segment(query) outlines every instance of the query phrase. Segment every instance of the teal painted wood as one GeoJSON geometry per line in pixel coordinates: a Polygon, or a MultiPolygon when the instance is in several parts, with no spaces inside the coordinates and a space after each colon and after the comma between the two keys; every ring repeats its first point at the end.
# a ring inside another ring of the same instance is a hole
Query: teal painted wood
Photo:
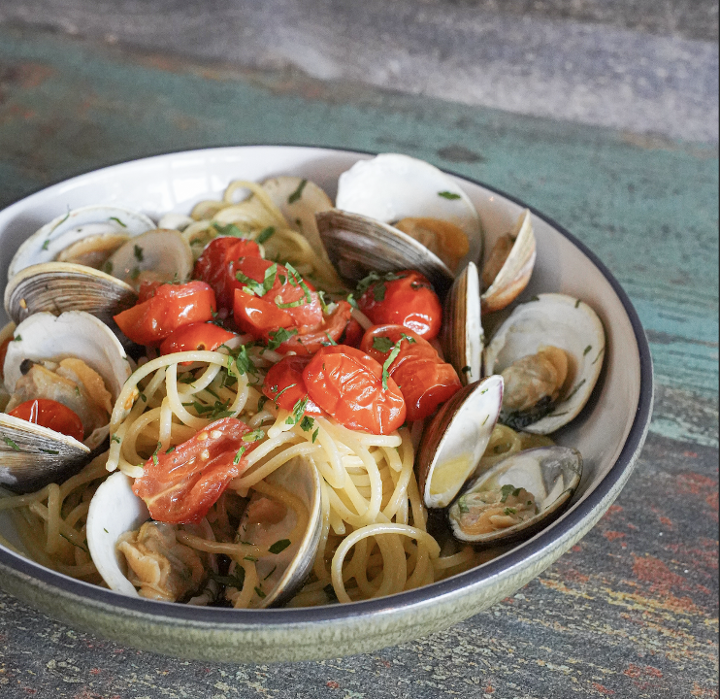
{"type": "Polygon", "coordinates": [[[244,73],[155,57],[130,56],[57,37],[0,30],[0,206],[51,182],[113,162],[170,150],[239,143],[292,142],[374,150],[402,150],[519,196],[557,220],[595,251],[628,290],[649,333],[659,382],[653,432],[635,475],[613,509],[579,546],[515,597],[443,633],[398,648],[336,661],[274,667],[184,663],[140,653],[65,628],[0,594],[0,696],[100,697],[193,696],[347,697],[353,699],[467,697],[717,697],[717,256],[718,165],[716,148],[663,141],[371,91],[348,85],[327,86],[290,75],[244,73]]]}

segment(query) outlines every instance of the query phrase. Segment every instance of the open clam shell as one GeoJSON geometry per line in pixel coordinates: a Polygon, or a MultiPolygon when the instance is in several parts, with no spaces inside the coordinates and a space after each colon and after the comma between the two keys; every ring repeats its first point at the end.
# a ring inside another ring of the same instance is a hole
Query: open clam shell
{"type": "Polygon", "coordinates": [[[483,331],[481,319],[481,309],[479,291],[479,277],[476,265],[470,262],[463,272],[457,277],[445,300],[444,309],[444,324],[442,336],[442,344],[446,360],[453,365],[464,385],[474,383],[481,378],[483,342],[483,331]]]}
{"type": "Polygon", "coordinates": [[[341,277],[346,281],[354,285],[373,271],[383,273],[412,269],[422,273],[430,281],[437,293],[443,296],[453,283],[453,275],[446,265],[423,245],[396,228],[361,215],[349,213],[336,209],[316,215],[319,233],[331,262],[341,277]]]}
{"type": "Polygon", "coordinates": [[[483,236],[478,213],[469,198],[458,184],[448,175],[429,163],[405,155],[389,153],[380,155],[370,160],[361,160],[339,178],[336,207],[349,213],[359,214],[387,224],[392,224],[407,218],[441,220],[455,225],[463,230],[468,239],[469,251],[460,265],[482,258],[483,236]]]}
{"type": "Polygon", "coordinates": [[[582,473],[583,462],[580,453],[574,449],[556,446],[538,448],[516,453],[501,461],[469,483],[461,495],[448,510],[448,519],[453,534],[458,540],[478,546],[495,546],[513,543],[529,538],[554,520],[569,500],[579,484],[582,473]]]}
{"type": "MultiPolygon", "coordinates": [[[[113,400],[117,399],[124,383],[130,375],[131,369],[122,346],[107,326],[91,315],[80,312],[69,312],[57,317],[47,313],[33,315],[15,328],[14,340],[9,343],[4,366],[4,381],[7,392],[12,394],[18,381],[23,374],[23,365],[26,361],[37,362],[45,360],[58,361],[70,357],[80,359],[101,376],[113,400]]],[[[107,438],[109,431],[108,425],[93,430],[83,443],[53,430],[33,424],[6,414],[0,414],[0,483],[17,492],[27,492],[35,490],[50,482],[62,480],[75,472],[91,459],[107,438]]]]}
{"type": "Polygon", "coordinates": [[[582,301],[563,294],[541,294],[533,300],[517,307],[498,329],[485,349],[485,374],[500,374],[519,359],[537,354],[541,348],[550,346],[565,350],[569,360],[569,374],[562,392],[548,415],[523,426],[524,430],[537,434],[550,434],[575,418],[587,403],[601,372],[606,346],[604,329],[601,321],[593,309],[582,301]]]}
{"type": "Polygon", "coordinates": [[[449,505],[476,469],[491,437],[501,409],[503,390],[503,379],[499,376],[492,376],[484,380],[464,387],[444,405],[425,429],[416,457],[416,465],[420,489],[425,505],[429,508],[443,508],[449,505]]]}
{"type": "Polygon", "coordinates": [[[252,544],[267,552],[257,558],[256,567],[261,585],[262,597],[256,594],[253,606],[261,608],[280,606],[289,600],[303,584],[311,569],[317,553],[322,529],[321,481],[315,465],[305,457],[299,456],[291,460],[267,477],[266,481],[285,490],[296,497],[304,505],[307,522],[299,541],[289,538],[298,521],[298,513],[291,507],[287,507],[285,516],[277,523],[251,522],[249,518],[254,502],[265,497],[259,493],[254,492],[240,526],[240,533],[242,540],[252,544]]]}
{"type": "Polygon", "coordinates": [[[23,269],[10,279],[6,287],[4,299],[5,310],[15,323],[20,323],[33,314],[47,312],[55,315],[68,311],[85,311],[110,324],[113,316],[135,305],[139,296],[130,285],[105,273],[83,265],[61,262],[49,262],[31,266],[23,269]]]}
{"type": "Polygon", "coordinates": [[[486,288],[481,297],[482,309],[483,313],[490,313],[501,310],[509,305],[527,286],[532,275],[536,259],[536,243],[533,230],[530,211],[526,209],[520,216],[514,228],[501,242],[512,245],[508,255],[496,275],[492,269],[495,250],[494,248],[483,271],[483,284],[486,288]]]}
{"type": "Polygon", "coordinates": [[[133,237],[156,227],[150,218],[140,213],[119,207],[107,206],[89,206],[72,210],[55,218],[27,239],[19,248],[9,266],[8,275],[9,279],[26,267],[55,260],[64,252],[81,241],[93,240],[84,250],[82,254],[87,255],[93,247],[109,252],[107,245],[107,236],[115,240],[118,247],[122,242],[124,236],[133,237]]]}
{"type": "Polygon", "coordinates": [[[141,281],[173,282],[185,283],[192,274],[194,262],[193,254],[189,244],[177,229],[153,229],[133,238],[119,248],[107,261],[103,269],[107,273],[138,290],[141,281]]]}

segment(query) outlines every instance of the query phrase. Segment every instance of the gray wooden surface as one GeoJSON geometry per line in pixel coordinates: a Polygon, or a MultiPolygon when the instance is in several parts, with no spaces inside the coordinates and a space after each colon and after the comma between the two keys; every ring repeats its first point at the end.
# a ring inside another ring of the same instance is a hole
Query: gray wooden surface
{"type": "Polygon", "coordinates": [[[288,70],[255,70],[202,62],[184,56],[95,43],[29,27],[0,26],[0,207],[58,179],[114,162],[165,151],[212,145],[291,142],[375,150],[400,150],[512,192],[560,222],[594,250],[627,289],[648,332],[657,372],[658,393],[651,434],[635,475],[607,516],[576,548],[511,599],[443,633],[379,653],[324,662],[274,666],[234,666],[180,661],[135,651],[65,627],[0,593],[0,696],[80,699],[166,697],[277,697],[361,699],[465,697],[543,699],[551,697],[717,698],[718,543],[717,360],[718,158],[714,139],[687,141],[520,115],[419,96],[393,94],[341,80],[328,83],[288,70]]]}

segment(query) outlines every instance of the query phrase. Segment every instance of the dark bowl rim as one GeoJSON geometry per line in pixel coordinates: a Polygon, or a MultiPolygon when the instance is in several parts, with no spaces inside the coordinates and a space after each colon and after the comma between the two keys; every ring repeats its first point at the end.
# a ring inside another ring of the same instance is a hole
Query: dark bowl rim
{"type": "MultiPolygon", "coordinates": [[[[640,389],[635,417],[620,454],[606,475],[594,490],[545,531],[492,561],[431,585],[381,598],[347,604],[304,608],[254,610],[196,607],[127,597],[104,588],[70,578],[0,547],[0,563],[48,586],[54,587],[96,605],[156,618],[158,622],[167,621],[185,621],[196,626],[278,626],[326,623],[340,621],[355,617],[402,612],[454,595],[485,580],[497,578],[532,557],[541,556],[552,542],[571,536],[576,529],[580,529],[584,520],[614,491],[632,465],[644,442],[652,412],[653,390],[653,372],[650,348],[637,312],[625,291],[606,266],[588,247],[551,218],[517,198],[471,177],[443,168],[439,168],[448,174],[481,187],[529,210],[566,238],[591,261],[606,279],[621,302],[631,324],[638,348],[640,363],[640,389]]],[[[171,151],[120,162],[85,172],[45,186],[5,207],[5,211],[51,187],[115,168],[154,159],[185,154],[251,148],[290,148],[336,152],[361,156],[375,156],[379,152],[291,143],[264,144],[260,143],[171,151]]]]}

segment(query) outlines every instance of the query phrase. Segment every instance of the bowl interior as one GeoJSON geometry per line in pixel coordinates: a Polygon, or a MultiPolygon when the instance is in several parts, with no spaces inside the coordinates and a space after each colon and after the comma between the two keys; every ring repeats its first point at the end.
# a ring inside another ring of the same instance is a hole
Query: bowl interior
{"type": "MultiPolygon", "coordinates": [[[[371,157],[355,153],[313,148],[260,146],[216,149],[164,155],[114,166],[60,183],[17,202],[0,213],[0,289],[5,287],[7,267],[21,242],[50,220],[72,208],[93,204],[115,204],[143,212],[156,220],[167,211],[187,213],[196,201],[219,195],[232,179],[262,180],[275,175],[298,175],[315,181],[334,199],[338,176],[360,158],[371,157]]],[[[563,518],[537,536],[551,541],[554,529],[586,500],[605,478],[622,451],[635,420],[641,393],[641,349],[626,308],[609,278],[576,243],[535,211],[534,224],[538,245],[538,260],[531,284],[521,299],[542,292],[562,292],[584,300],[596,310],[606,328],[607,346],[604,369],[590,404],[582,415],[557,435],[557,442],[580,449],[585,461],[584,477],[572,505],[563,518]]],[[[478,209],[486,234],[486,249],[511,227],[524,207],[496,192],[462,178],[456,178],[478,209]]],[[[18,543],[9,516],[0,516],[0,533],[14,543],[18,543]]],[[[476,585],[483,577],[482,568],[474,570],[467,581],[476,585]]],[[[12,566],[14,556],[0,547],[1,558],[12,566]]],[[[64,576],[53,574],[47,579],[62,583],[64,576]]],[[[485,332],[489,332],[497,320],[488,319],[485,332]]],[[[434,594],[430,585],[425,596],[434,594]]]]}

